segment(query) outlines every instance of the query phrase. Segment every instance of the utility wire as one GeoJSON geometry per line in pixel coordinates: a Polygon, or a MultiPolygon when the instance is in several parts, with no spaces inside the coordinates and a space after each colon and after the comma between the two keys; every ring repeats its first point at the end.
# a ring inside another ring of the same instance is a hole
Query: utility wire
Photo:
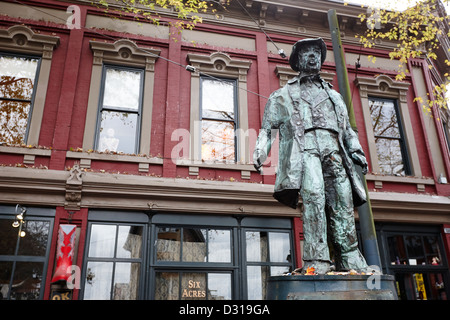
{"type": "Polygon", "coordinates": [[[265,34],[267,38],[275,47],[278,51],[278,53],[282,58],[286,58],[286,54],[285,54],[284,50],[279,48],[265,31],[260,25],[250,14],[240,1],[241,0],[236,0],[241,7],[244,11],[253,21],[261,31],[265,34]]]}

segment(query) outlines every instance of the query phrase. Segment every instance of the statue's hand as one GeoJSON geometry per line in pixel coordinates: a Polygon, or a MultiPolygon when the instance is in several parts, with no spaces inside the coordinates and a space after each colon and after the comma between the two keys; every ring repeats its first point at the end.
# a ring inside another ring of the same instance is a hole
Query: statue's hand
{"type": "Polygon", "coordinates": [[[263,151],[259,149],[255,149],[253,155],[253,164],[256,170],[260,173],[261,173],[261,168],[263,164],[267,157],[267,156],[264,151],[263,151]]]}
{"type": "Polygon", "coordinates": [[[352,158],[355,164],[361,166],[363,175],[366,175],[368,171],[368,164],[366,159],[365,156],[359,153],[356,152],[352,154],[352,158]]]}

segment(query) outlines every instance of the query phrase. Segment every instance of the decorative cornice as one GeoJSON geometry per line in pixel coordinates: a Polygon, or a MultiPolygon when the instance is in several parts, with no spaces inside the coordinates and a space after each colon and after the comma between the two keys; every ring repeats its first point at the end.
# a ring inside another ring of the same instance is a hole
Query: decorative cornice
{"type": "Polygon", "coordinates": [[[6,29],[0,29],[0,50],[13,50],[16,52],[31,54],[39,54],[45,59],[51,59],[53,51],[59,44],[59,37],[44,35],[36,33],[28,27],[23,25],[16,25],[6,29]]]}
{"type": "MultiPolygon", "coordinates": [[[[2,167],[0,171],[0,203],[11,204],[17,203],[50,207],[61,206],[73,209],[85,207],[118,210],[143,210],[147,211],[216,214],[259,215],[283,217],[301,217],[300,210],[294,210],[280,204],[272,197],[273,185],[250,183],[171,178],[163,178],[133,175],[114,174],[93,172],[85,172],[75,167],[70,171],[49,170],[26,168],[2,167]]],[[[423,215],[427,214],[427,221],[439,223],[450,223],[450,198],[424,194],[411,194],[388,192],[370,192],[371,203],[376,221],[399,221],[404,222],[423,221],[423,215]]]]}
{"type": "Polygon", "coordinates": [[[227,75],[235,77],[239,79],[239,81],[246,82],[247,80],[247,72],[250,67],[252,62],[248,60],[243,60],[235,59],[231,58],[228,54],[221,52],[215,52],[210,55],[203,55],[190,53],[187,57],[188,60],[191,65],[196,68],[196,71],[191,74],[194,76],[199,76],[202,71],[210,73],[223,75],[227,75]]]}
{"type": "Polygon", "coordinates": [[[376,91],[381,94],[390,94],[400,98],[401,102],[406,102],[406,94],[410,86],[410,83],[400,81],[396,81],[386,75],[382,74],[375,77],[362,77],[360,76],[355,79],[355,84],[359,89],[361,97],[368,97],[368,91],[376,91]]]}
{"type": "Polygon", "coordinates": [[[134,66],[141,66],[145,65],[146,71],[154,71],[154,65],[157,59],[159,58],[160,50],[140,47],[136,45],[133,41],[126,39],[120,39],[113,43],[90,41],[90,46],[94,56],[93,64],[97,65],[101,65],[105,62],[110,62],[115,63],[126,64],[134,66]]]}

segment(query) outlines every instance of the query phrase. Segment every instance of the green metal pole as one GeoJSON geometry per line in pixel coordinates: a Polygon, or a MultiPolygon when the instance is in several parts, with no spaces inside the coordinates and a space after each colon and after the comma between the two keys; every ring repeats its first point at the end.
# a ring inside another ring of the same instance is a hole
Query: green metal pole
{"type": "MultiPolygon", "coordinates": [[[[350,124],[353,130],[357,133],[357,128],[348,78],[347,68],[346,67],[340,34],[336,10],[332,9],[328,11],[328,18],[333,47],[339,90],[347,106],[350,124]]],[[[377,266],[381,269],[381,261],[378,246],[375,228],[366,179],[362,172],[360,167],[356,166],[359,175],[365,187],[367,199],[366,203],[358,207],[358,211],[362,242],[364,250],[364,255],[368,264],[377,266]]]]}

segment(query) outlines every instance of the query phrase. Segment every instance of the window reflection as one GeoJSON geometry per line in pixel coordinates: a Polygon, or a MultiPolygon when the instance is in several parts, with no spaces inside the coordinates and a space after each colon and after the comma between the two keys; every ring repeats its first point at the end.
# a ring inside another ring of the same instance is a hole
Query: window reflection
{"type": "Polygon", "coordinates": [[[422,242],[422,237],[420,236],[406,236],[405,239],[408,255],[409,260],[409,264],[414,265],[421,264],[425,264],[425,260],[422,242]]]}
{"type": "Polygon", "coordinates": [[[113,300],[136,300],[138,297],[139,280],[140,268],[140,263],[116,263],[115,267],[115,271],[113,291],[113,300]]]}
{"type": "Polygon", "coordinates": [[[208,231],[208,262],[224,262],[226,263],[231,262],[231,245],[230,247],[231,235],[230,230],[222,230],[212,229],[208,231]]]}
{"type": "Polygon", "coordinates": [[[42,262],[17,262],[15,268],[13,280],[13,283],[11,287],[11,293],[10,300],[35,300],[39,299],[42,282],[43,267],[44,263],[42,262]]]}
{"type": "Polygon", "coordinates": [[[267,255],[268,243],[268,232],[256,232],[250,231],[252,232],[246,232],[246,243],[247,261],[267,261],[268,253],[267,255]]]}
{"type": "Polygon", "coordinates": [[[420,235],[393,235],[387,237],[388,242],[391,265],[442,265],[440,249],[439,248],[439,239],[437,236],[429,235],[424,236],[420,235]]]}
{"type": "Polygon", "coordinates": [[[288,233],[272,232],[248,231],[246,233],[246,241],[247,261],[262,262],[268,261],[273,262],[290,262],[290,238],[288,233]]]}
{"type": "Polygon", "coordinates": [[[40,256],[45,256],[47,248],[50,222],[46,221],[41,221],[29,220],[25,222],[24,230],[26,231],[26,236],[20,240],[19,250],[18,255],[40,256]]]}
{"type": "Polygon", "coordinates": [[[231,262],[231,231],[219,229],[181,228],[158,227],[158,238],[156,243],[157,249],[156,255],[158,261],[174,261],[197,262],[218,262],[227,263],[231,262]]]}
{"type": "Polygon", "coordinates": [[[121,258],[140,258],[141,256],[142,240],[142,236],[143,228],[139,226],[119,226],[118,234],[117,247],[117,252],[116,257],[121,258]]]}
{"type": "Polygon", "coordinates": [[[235,141],[236,119],[235,115],[236,87],[236,81],[228,80],[222,80],[222,81],[203,78],[201,84],[202,133],[202,147],[201,152],[202,160],[215,161],[234,162],[236,158],[235,151],[235,141]]]}
{"type": "Polygon", "coordinates": [[[369,105],[378,157],[378,160],[381,173],[389,175],[406,175],[405,162],[404,156],[402,153],[402,144],[403,142],[401,134],[399,120],[397,117],[397,108],[394,100],[371,98],[369,100],[369,105]]]}
{"type": "Polygon", "coordinates": [[[136,225],[118,225],[92,224],[89,242],[89,247],[88,260],[85,278],[84,295],[84,299],[105,300],[127,300],[139,298],[139,291],[141,268],[143,227],[136,225]]]}
{"type": "Polygon", "coordinates": [[[157,272],[155,282],[155,300],[232,300],[232,292],[231,273],[203,272],[157,272]]]}
{"type": "Polygon", "coordinates": [[[270,232],[270,262],[290,262],[290,250],[289,233],[278,233],[270,232]]]}
{"type": "Polygon", "coordinates": [[[208,292],[207,290],[208,296],[208,300],[231,300],[232,298],[231,289],[232,291],[231,278],[231,274],[227,273],[208,273],[208,292]]]}
{"type": "Polygon", "coordinates": [[[23,226],[26,233],[26,237],[18,237],[18,229],[12,227],[13,218],[9,219],[0,219],[0,259],[0,299],[32,300],[41,298],[41,290],[43,287],[43,269],[48,247],[50,228],[51,224],[49,220],[37,220],[29,216],[23,226]]]}
{"type": "Polygon", "coordinates": [[[121,152],[131,154],[137,153],[139,124],[142,101],[143,71],[136,69],[106,66],[104,70],[103,97],[100,107],[99,124],[97,136],[97,150],[101,152],[121,152]]]}
{"type": "Polygon", "coordinates": [[[157,255],[157,260],[166,261],[180,261],[181,247],[181,228],[173,228],[159,227],[157,233],[157,243],[156,247],[157,255]]]}
{"type": "Polygon", "coordinates": [[[139,71],[124,70],[116,68],[108,67],[106,70],[104,95],[103,98],[103,103],[104,107],[125,109],[138,110],[140,103],[141,72],[139,71]]]}
{"type": "Polygon", "coordinates": [[[128,153],[131,154],[135,152],[135,147],[137,131],[136,132],[137,124],[137,114],[123,113],[108,111],[104,111],[101,116],[99,148],[100,152],[108,151],[128,153]]]}
{"type": "Polygon", "coordinates": [[[114,225],[92,225],[91,229],[91,233],[89,247],[89,257],[114,257],[116,226],[114,225]]]}
{"type": "Polygon", "coordinates": [[[113,262],[89,262],[87,265],[87,274],[84,293],[84,300],[109,300],[111,295],[111,285],[113,270],[113,262]]]}
{"type": "Polygon", "coordinates": [[[14,255],[16,247],[17,240],[18,234],[17,236],[18,229],[11,227],[14,219],[10,219],[0,219],[0,231],[2,236],[0,238],[0,255],[14,255]]]}
{"type": "Polygon", "coordinates": [[[35,58],[2,55],[0,58],[0,141],[11,144],[20,144],[25,143],[25,139],[32,99],[36,73],[38,66],[39,59],[35,58]]]}
{"type": "Polygon", "coordinates": [[[11,276],[13,268],[13,262],[11,261],[0,261],[0,300],[4,300],[8,299],[9,293],[10,284],[11,276]]]}
{"type": "Polygon", "coordinates": [[[202,160],[209,161],[217,160],[227,162],[234,162],[235,158],[235,133],[234,123],[226,122],[203,120],[202,123],[202,160]]]}
{"type": "Polygon", "coordinates": [[[272,276],[281,275],[291,270],[291,251],[290,234],[286,232],[247,231],[246,232],[246,247],[247,269],[247,291],[248,299],[253,300],[258,300],[265,299],[266,295],[266,284],[268,276],[272,276]]]}
{"type": "Polygon", "coordinates": [[[247,292],[249,300],[264,300],[266,296],[266,287],[267,279],[269,275],[269,266],[247,266],[247,285],[248,287],[247,292]]]}

